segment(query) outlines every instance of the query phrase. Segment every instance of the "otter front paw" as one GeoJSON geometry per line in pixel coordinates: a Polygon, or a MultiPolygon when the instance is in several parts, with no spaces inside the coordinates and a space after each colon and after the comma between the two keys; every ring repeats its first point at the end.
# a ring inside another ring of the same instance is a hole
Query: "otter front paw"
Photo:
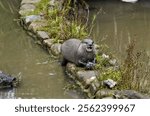
{"type": "Polygon", "coordinates": [[[95,63],[91,62],[88,62],[86,65],[86,69],[90,70],[93,69],[94,69],[95,63]]]}

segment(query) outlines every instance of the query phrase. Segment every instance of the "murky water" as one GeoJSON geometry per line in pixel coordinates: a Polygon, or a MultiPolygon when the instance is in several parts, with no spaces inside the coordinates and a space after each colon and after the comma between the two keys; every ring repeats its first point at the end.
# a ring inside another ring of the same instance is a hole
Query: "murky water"
{"type": "Polygon", "coordinates": [[[0,0],[0,70],[12,75],[17,75],[20,73],[22,77],[22,79],[21,83],[19,87],[15,89],[12,89],[0,90],[0,98],[82,98],[74,94],[74,92],[69,93],[64,91],[63,87],[64,88],[68,82],[64,73],[63,69],[58,62],[53,59],[51,59],[47,53],[40,47],[36,44],[35,43],[33,39],[27,35],[23,29],[17,24],[16,19],[18,18],[17,13],[18,7],[19,9],[20,0],[0,0]]]}
{"type": "MultiPolygon", "coordinates": [[[[90,6],[90,10],[91,16],[99,12],[95,21],[95,24],[92,32],[92,36],[96,42],[96,43],[101,44],[105,44],[109,46],[109,51],[114,54],[118,59],[120,61],[124,61],[126,54],[126,50],[127,46],[131,40],[135,40],[136,42],[136,48],[140,51],[145,51],[148,56],[150,56],[150,1],[148,0],[142,0],[134,4],[130,3],[125,3],[118,0],[91,0],[93,1],[89,1],[90,6]]],[[[146,64],[150,66],[150,61],[146,64]]],[[[91,19],[92,21],[92,16],[91,19]]]]}
{"type": "Polygon", "coordinates": [[[132,39],[136,40],[136,46],[141,50],[146,50],[147,54],[150,55],[150,45],[149,47],[150,41],[150,1],[148,0],[142,0],[134,4],[130,3],[125,3],[118,0],[94,0],[92,1],[88,3],[90,3],[91,11],[90,10],[91,15],[96,14],[94,13],[99,12],[96,19],[94,28],[92,34],[93,37],[97,43],[107,44],[110,48],[111,52],[115,53],[119,59],[123,59],[125,55],[125,50],[128,44],[132,39]]]}

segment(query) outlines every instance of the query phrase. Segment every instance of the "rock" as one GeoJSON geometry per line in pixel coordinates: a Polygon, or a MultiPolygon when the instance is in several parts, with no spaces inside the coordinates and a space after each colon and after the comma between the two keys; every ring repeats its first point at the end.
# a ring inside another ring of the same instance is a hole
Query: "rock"
{"type": "Polygon", "coordinates": [[[23,16],[30,12],[34,11],[36,7],[34,6],[36,5],[30,4],[23,4],[20,8],[19,14],[22,16],[23,16]]]}
{"type": "Polygon", "coordinates": [[[43,41],[43,43],[46,47],[51,48],[51,47],[53,43],[54,39],[47,39],[43,41]]]}
{"type": "Polygon", "coordinates": [[[112,89],[115,85],[116,87],[117,82],[116,82],[111,79],[106,79],[108,80],[104,80],[103,83],[105,85],[109,88],[112,89]]]}
{"type": "Polygon", "coordinates": [[[24,19],[25,24],[28,25],[32,22],[35,21],[43,20],[41,19],[43,18],[39,15],[29,15],[31,16],[26,16],[24,19]]]}
{"type": "Polygon", "coordinates": [[[102,98],[109,97],[113,97],[115,91],[113,90],[104,89],[102,90],[97,91],[95,95],[96,95],[96,98],[102,98]]]}
{"type": "Polygon", "coordinates": [[[49,10],[50,9],[53,9],[53,7],[57,6],[57,7],[60,11],[63,7],[64,0],[50,0],[49,4],[50,6],[49,10]]]}
{"type": "Polygon", "coordinates": [[[96,77],[95,71],[89,70],[85,71],[87,70],[81,70],[77,72],[77,76],[79,80],[91,79],[90,78],[92,77],[96,77]]]}
{"type": "Polygon", "coordinates": [[[88,71],[83,70],[83,72],[81,69],[79,72],[78,70],[76,77],[77,75],[77,79],[80,81],[83,81],[83,83],[85,87],[88,86],[89,86],[89,84],[93,82],[96,78],[97,73],[95,71],[91,70],[86,70],[88,71]]]}
{"type": "Polygon", "coordinates": [[[61,44],[57,43],[55,45],[54,43],[51,47],[51,51],[53,55],[57,56],[61,54],[61,44]]]}
{"type": "Polygon", "coordinates": [[[71,63],[67,63],[66,68],[66,72],[68,73],[69,77],[75,79],[77,77],[75,77],[77,70],[77,66],[76,68],[75,64],[71,63]]]}
{"type": "Polygon", "coordinates": [[[102,58],[106,59],[110,59],[109,55],[107,55],[103,53],[102,56],[102,58]]]}
{"type": "Polygon", "coordinates": [[[47,26],[47,21],[43,20],[42,21],[34,22],[33,22],[29,25],[28,30],[33,31],[31,32],[36,33],[39,29],[40,31],[40,28],[47,26]]]}
{"type": "Polygon", "coordinates": [[[117,65],[117,60],[115,59],[111,59],[108,61],[110,65],[115,66],[117,65]]]}
{"type": "Polygon", "coordinates": [[[123,90],[121,91],[117,91],[114,93],[114,97],[118,99],[149,99],[150,97],[143,95],[140,93],[136,91],[132,90],[123,90]]]}
{"type": "Polygon", "coordinates": [[[98,90],[98,89],[95,85],[94,83],[91,83],[89,87],[90,92],[93,97],[95,94],[98,90]]]}
{"type": "Polygon", "coordinates": [[[42,0],[22,0],[21,3],[21,5],[26,4],[35,4],[41,1],[42,0]]]}
{"type": "Polygon", "coordinates": [[[46,39],[50,39],[48,33],[44,31],[37,31],[37,35],[39,39],[40,38],[42,41],[46,39]]]}

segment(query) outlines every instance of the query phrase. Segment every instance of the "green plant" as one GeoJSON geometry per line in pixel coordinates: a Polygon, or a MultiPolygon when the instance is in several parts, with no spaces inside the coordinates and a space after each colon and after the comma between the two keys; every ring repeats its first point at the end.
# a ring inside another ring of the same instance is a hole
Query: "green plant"
{"type": "Polygon", "coordinates": [[[120,81],[121,77],[121,72],[118,70],[116,70],[109,68],[106,70],[105,70],[102,72],[101,73],[99,77],[100,82],[101,81],[109,79],[111,79],[117,82],[120,81]]]}
{"type": "Polygon", "coordinates": [[[96,65],[96,69],[103,69],[101,68],[105,67],[109,65],[109,59],[102,57],[102,55],[96,54],[96,63],[97,61],[96,65]]]}
{"type": "MultiPolygon", "coordinates": [[[[52,9],[49,8],[49,0],[41,0],[41,2],[40,2],[36,5],[37,7],[33,13],[34,14],[43,14],[47,22],[47,26],[41,27],[37,30],[42,30],[48,32],[51,38],[55,40],[54,42],[62,42],[67,39],[72,38],[76,38],[80,39],[85,38],[88,36],[87,27],[85,24],[80,22],[76,16],[75,15],[73,19],[68,19],[68,18],[71,14],[70,15],[70,10],[75,9],[70,6],[70,0],[68,0],[67,4],[60,10],[57,5],[55,7],[54,5],[52,9]]],[[[78,10],[77,12],[76,9],[74,13],[77,14],[78,10]]]]}
{"type": "Polygon", "coordinates": [[[142,91],[148,87],[149,77],[149,75],[150,67],[147,66],[147,62],[145,62],[149,60],[149,59],[145,54],[144,56],[144,52],[137,52],[135,49],[135,41],[133,41],[128,45],[127,52],[127,56],[122,66],[121,67],[121,72],[122,78],[120,82],[119,87],[122,89],[134,89],[132,90],[142,91]],[[148,58],[148,60],[145,59],[148,58]],[[144,60],[146,61],[143,61],[144,60]]]}

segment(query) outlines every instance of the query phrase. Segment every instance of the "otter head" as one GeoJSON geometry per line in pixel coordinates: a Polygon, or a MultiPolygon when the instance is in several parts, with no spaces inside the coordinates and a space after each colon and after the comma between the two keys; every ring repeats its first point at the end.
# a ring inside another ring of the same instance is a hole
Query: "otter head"
{"type": "Polygon", "coordinates": [[[91,39],[84,39],[82,42],[82,44],[88,53],[89,52],[93,52],[94,50],[94,41],[91,39]]]}

